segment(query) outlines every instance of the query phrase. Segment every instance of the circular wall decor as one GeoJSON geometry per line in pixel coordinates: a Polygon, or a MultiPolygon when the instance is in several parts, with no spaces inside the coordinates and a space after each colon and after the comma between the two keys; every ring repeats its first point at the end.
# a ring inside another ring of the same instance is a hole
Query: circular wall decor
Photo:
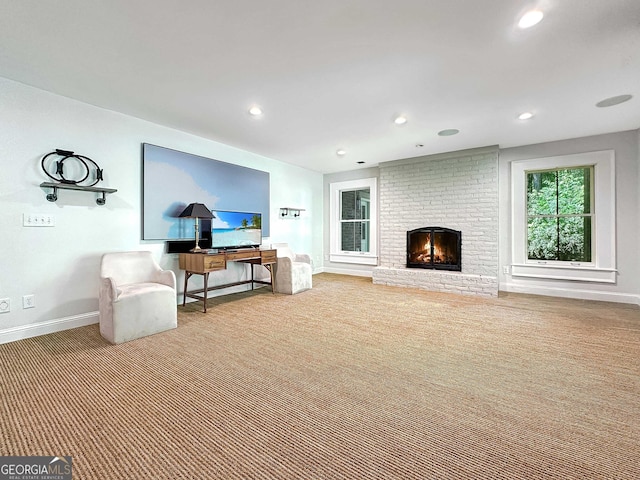
{"type": "Polygon", "coordinates": [[[72,151],[58,149],[43,156],[41,163],[42,168],[45,174],[50,178],[63,184],[77,185],[86,181],[92,182],[83,186],[93,186],[103,179],[103,171],[96,162],[88,157],[82,155],[76,154],[72,151]],[[79,178],[69,178],[65,177],[65,161],[73,160],[76,166],[80,166],[80,171],[79,178]],[[93,167],[95,171],[95,179],[89,179],[93,167]],[[55,166],[55,172],[51,174],[52,166],[55,166]]]}

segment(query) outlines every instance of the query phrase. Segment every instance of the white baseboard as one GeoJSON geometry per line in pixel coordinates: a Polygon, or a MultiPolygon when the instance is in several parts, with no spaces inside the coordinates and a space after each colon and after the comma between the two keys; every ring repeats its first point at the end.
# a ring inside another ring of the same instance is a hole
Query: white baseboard
{"type": "Polygon", "coordinates": [[[591,300],[640,305],[640,295],[630,294],[625,294],[601,291],[572,289],[552,287],[526,285],[528,286],[509,284],[511,283],[501,283],[498,290],[508,292],[551,296],[587,300],[591,300]]]}
{"type": "Polygon", "coordinates": [[[372,278],[372,270],[361,270],[345,268],[325,267],[322,268],[320,273],[324,272],[329,273],[357,276],[367,277],[372,278]]]}
{"type": "Polygon", "coordinates": [[[0,330],[0,344],[6,343],[56,332],[79,327],[99,323],[99,311],[84,313],[83,314],[51,320],[34,324],[18,326],[2,330],[0,330]]]}

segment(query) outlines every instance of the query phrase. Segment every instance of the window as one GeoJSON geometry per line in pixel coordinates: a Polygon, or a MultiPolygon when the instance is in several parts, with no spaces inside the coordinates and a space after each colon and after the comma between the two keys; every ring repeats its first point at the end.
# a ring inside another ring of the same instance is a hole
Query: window
{"type": "Polygon", "coordinates": [[[593,166],[526,172],[527,182],[527,242],[528,260],[569,261],[591,263],[592,258],[593,196],[592,188],[593,166]]]}
{"type": "Polygon", "coordinates": [[[615,179],[613,150],[511,162],[512,198],[512,276],[517,277],[529,277],[594,282],[615,283],[615,179]]]}
{"type": "Polygon", "coordinates": [[[369,240],[370,236],[370,188],[365,189],[346,190],[340,191],[340,210],[341,250],[353,252],[370,252],[369,240]]]}
{"type": "Polygon", "coordinates": [[[377,265],[376,218],[376,178],[334,183],[330,185],[331,195],[330,200],[331,220],[330,231],[331,241],[330,260],[335,262],[358,263],[373,265],[377,265]]]}

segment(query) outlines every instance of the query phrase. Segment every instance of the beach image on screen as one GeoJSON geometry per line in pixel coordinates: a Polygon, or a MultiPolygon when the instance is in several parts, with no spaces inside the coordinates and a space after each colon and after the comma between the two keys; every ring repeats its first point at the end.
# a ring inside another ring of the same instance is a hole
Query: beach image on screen
{"type": "Polygon", "coordinates": [[[258,246],[262,243],[261,213],[220,211],[213,211],[212,228],[212,248],[222,248],[258,246]]]}

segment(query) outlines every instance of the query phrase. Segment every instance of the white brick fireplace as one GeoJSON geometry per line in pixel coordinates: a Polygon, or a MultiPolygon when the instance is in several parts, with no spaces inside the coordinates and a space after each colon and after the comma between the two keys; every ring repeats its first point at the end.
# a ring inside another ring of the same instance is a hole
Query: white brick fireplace
{"type": "Polygon", "coordinates": [[[373,271],[373,283],[380,284],[416,287],[434,291],[491,296],[498,296],[498,146],[380,163],[379,198],[380,263],[373,271]],[[407,231],[428,226],[436,226],[462,231],[462,271],[454,272],[406,267],[406,237],[407,231]]]}

